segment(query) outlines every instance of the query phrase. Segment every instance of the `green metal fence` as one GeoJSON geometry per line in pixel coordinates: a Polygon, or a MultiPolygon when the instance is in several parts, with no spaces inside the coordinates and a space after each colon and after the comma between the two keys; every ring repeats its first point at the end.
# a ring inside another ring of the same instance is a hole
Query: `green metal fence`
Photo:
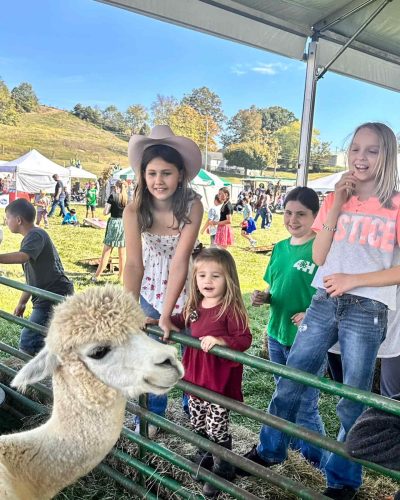
{"type": "MultiPolygon", "coordinates": [[[[145,424],[142,435],[137,434],[124,427],[121,436],[137,444],[139,448],[138,458],[131,456],[117,449],[112,450],[111,455],[119,461],[139,471],[139,482],[132,481],[107,465],[101,464],[98,469],[113,479],[129,491],[141,497],[151,499],[157,497],[147,491],[145,478],[150,477],[181,498],[190,499],[202,498],[174,479],[164,476],[141,460],[145,453],[152,453],[168,461],[174,465],[208,482],[237,499],[254,500],[258,497],[202,468],[171,450],[147,438],[147,429],[145,424]]],[[[178,425],[147,410],[145,398],[141,397],[140,404],[128,403],[127,409],[140,417],[143,422],[150,423],[230,462],[240,468],[303,499],[321,499],[326,497],[294,480],[278,474],[270,469],[254,463],[178,425]]],[[[225,347],[215,346],[212,350],[213,354],[235,361],[258,370],[285,377],[300,383],[400,416],[400,403],[377,395],[341,384],[247,354],[235,351],[225,347]]],[[[281,430],[291,436],[305,440],[315,445],[362,464],[368,468],[398,481],[400,480],[400,472],[388,469],[372,463],[353,459],[346,452],[342,443],[271,415],[260,410],[181,380],[176,386],[184,391],[220,405],[259,422],[281,430]]],[[[62,297],[0,276],[0,283],[57,302],[63,301],[62,297]]],[[[43,413],[48,411],[46,407],[34,402],[5,385],[1,384],[10,399],[36,413],[43,413]]],[[[25,326],[45,334],[47,329],[0,310],[0,318],[25,326]]],[[[171,333],[171,339],[182,345],[200,348],[199,341],[183,334],[171,333]]],[[[20,359],[27,361],[31,357],[0,341],[0,350],[20,359]]],[[[34,384],[35,389],[47,399],[51,398],[51,390],[41,384],[34,384]]],[[[15,376],[16,371],[5,365],[0,363],[0,372],[10,377],[15,376]]],[[[148,331],[160,337],[162,333],[158,327],[148,327],[148,331]]]]}

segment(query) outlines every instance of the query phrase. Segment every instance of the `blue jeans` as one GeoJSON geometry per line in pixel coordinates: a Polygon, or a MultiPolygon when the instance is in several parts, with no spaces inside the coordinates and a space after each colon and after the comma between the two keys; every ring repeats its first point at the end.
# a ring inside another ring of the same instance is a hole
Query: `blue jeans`
{"type": "MultiPolygon", "coordinates": [[[[167,406],[168,398],[166,394],[161,395],[157,395],[150,393],[148,395],[148,409],[153,412],[160,416],[164,417],[167,406]]],[[[160,319],[160,313],[140,295],[140,304],[145,316],[150,317],[154,319],[160,319]]],[[[155,335],[149,334],[149,337],[161,342],[161,339],[155,335]]]]}
{"type": "Polygon", "coordinates": [[[67,212],[65,208],[64,201],[63,199],[59,200],[53,200],[53,201],[48,217],[52,217],[55,211],[57,206],[59,206],[61,210],[63,216],[65,216],[67,212]]]}
{"type": "MultiPolygon", "coordinates": [[[[387,326],[387,307],[382,303],[370,299],[348,294],[333,299],[323,289],[318,289],[301,325],[287,360],[287,365],[317,375],[325,359],[328,350],[339,340],[342,354],[343,374],[343,383],[367,391],[371,389],[377,352],[381,343],[385,338],[387,326]]],[[[269,413],[292,422],[296,421],[301,402],[306,386],[299,384],[280,376],[276,389],[269,406],[269,413]]],[[[354,463],[330,452],[325,468],[328,486],[335,488],[351,487],[356,489],[362,484],[362,468],[360,464],[354,463]]],[[[263,426],[260,437],[261,442],[256,450],[265,461],[279,463],[286,459],[289,436],[270,427],[263,426]]],[[[337,440],[344,441],[348,432],[364,408],[362,404],[341,398],[337,406],[337,413],[341,423],[337,440]]]]}
{"type": "MultiPolygon", "coordinates": [[[[20,336],[19,347],[20,350],[32,356],[36,355],[44,346],[45,340],[45,336],[42,334],[26,327],[24,327],[21,332],[20,336]]],[[[29,318],[29,321],[43,326],[47,326],[51,313],[52,306],[47,307],[42,307],[34,308],[29,318]]]]}
{"type": "MultiPolygon", "coordinates": [[[[325,428],[318,410],[319,390],[309,386],[303,393],[296,419],[296,424],[321,434],[325,435],[325,428]]],[[[290,448],[301,451],[303,456],[317,467],[323,470],[328,456],[328,452],[305,441],[292,437],[290,440],[290,448]]],[[[269,357],[271,361],[285,366],[292,347],[283,345],[272,337],[268,337],[268,341],[269,357]]],[[[323,376],[326,369],[326,363],[324,362],[318,373],[319,376],[323,376]]],[[[274,375],[276,384],[280,377],[274,375]]],[[[262,437],[263,433],[261,431],[260,439],[262,444],[262,437]]]]}
{"type": "MultiPolygon", "coordinates": [[[[166,394],[162,395],[157,395],[150,393],[148,395],[148,409],[156,414],[164,417],[167,406],[168,398],[166,394]]],[[[160,319],[160,313],[140,295],[140,304],[143,311],[146,316],[156,319],[160,319]]],[[[183,394],[182,401],[183,410],[188,414],[189,413],[188,398],[187,394],[183,394]]],[[[161,339],[157,336],[150,334],[149,333],[149,337],[161,342],[161,339]]],[[[137,416],[134,422],[138,423],[139,420],[137,416]]]]}
{"type": "Polygon", "coordinates": [[[261,229],[268,228],[271,224],[271,219],[269,210],[265,207],[260,207],[257,211],[255,218],[254,217],[254,222],[256,222],[260,216],[262,221],[261,224],[261,229]]]}

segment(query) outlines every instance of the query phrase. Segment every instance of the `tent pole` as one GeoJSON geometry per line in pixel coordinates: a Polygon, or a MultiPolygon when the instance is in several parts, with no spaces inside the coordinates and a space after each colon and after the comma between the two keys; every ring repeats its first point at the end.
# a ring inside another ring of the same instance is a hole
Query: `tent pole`
{"type": "Polygon", "coordinates": [[[300,140],[298,160],[298,167],[296,183],[297,186],[303,186],[307,185],[308,168],[312,135],[314,109],[316,92],[317,78],[317,54],[318,38],[314,36],[308,45],[307,62],[302,117],[301,121],[300,140]]]}

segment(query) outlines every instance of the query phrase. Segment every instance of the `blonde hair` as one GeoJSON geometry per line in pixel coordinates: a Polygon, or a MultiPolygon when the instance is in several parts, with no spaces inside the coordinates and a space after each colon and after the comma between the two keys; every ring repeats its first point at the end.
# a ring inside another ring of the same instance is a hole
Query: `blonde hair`
{"type": "Polygon", "coordinates": [[[233,315],[237,323],[241,322],[243,328],[247,328],[249,323],[248,314],[244,304],[240,288],[238,275],[234,259],[228,251],[214,247],[204,249],[198,254],[194,262],[190,280],[190,285],[189,296],[184,308],[183,315],[186,323],[188,323],[190,314],[200,306],[203,297],[197,286],[196,274],[200,263],[208,262],[212,262],[216,263],[222,267],[226,283],[226,288],[217,319],[227,312],[233,315]]]}
{"type": "Polygon", "coordinates": [[[123,207],[127,206],[128,200],[127,184],[125,181],[117,180],[116,184],[115,182],[115,187],[119,189],[121,191],[118,193],[116,193],[118,197],[118,203],[123,207]]]}
{"type": "Polygon", "coordinates": [[[367,128],[375,132],[378,137],[379,143],[379,152],[377,160],[376,173],[376,194],[382,206],[386,208],[392,208],[392,197],[399,188],[399,176],[397,168],[397,140],[393,131],[385,124],[377,122],[367,122],[357,127],[352,137],[348,151],[349,154],[356,134],[363,128],[367,128]]]}

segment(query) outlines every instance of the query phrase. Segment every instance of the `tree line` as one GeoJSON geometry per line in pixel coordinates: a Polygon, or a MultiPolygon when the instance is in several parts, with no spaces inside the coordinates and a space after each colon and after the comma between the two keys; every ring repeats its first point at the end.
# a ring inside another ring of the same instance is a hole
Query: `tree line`
{"type": "Polygon", "coordinates": [[[39,106],[39,101],[33,89],[31,84],[24,82],[14,88],[10,91],[4,81],[0,79],[0,124],[11,125],[15,125],[18,123],[19,115],[22,113],[29,113],[37,110],[39,106]]]}
{"type": "MultiPolygon", "coordinates": [[[[198,144],[201,150],[215,151],[219,149],[218,142],[222,143],[222,150],[228,165],[244,167],[247,175],[247,169],[264,170],[281,168],[289,170],[296,170],[300,133],[300,121],[290,110],[277,106],[263,108],[253,105],[246,109],[241,109],[229,119],[224,115],[221,98],[206,86],[191,90],[179,100],[173,96],[157,95],[149,109],[138,103],[130,105],[125,111],[121,111],[114,104],[102,109],[77,103],[71,111],[73,115],[92,124],[127,140],[133,134],[148,134],[152,125],[163,124],[169,125],[176,135],[182,135],[190,138],[198,144]]],[[[19,113],[35,111],[40,103],[30,84],[25,82],[9,91],[4,82],[0,79],[0,123],[12,125],[17,124],[19,113]]],[[[326,165],[330,155],[330,143],[319,140],[319,131],[314,128],[311,149],[310,167],[315,171],[319,171],[326,165]]]]}

